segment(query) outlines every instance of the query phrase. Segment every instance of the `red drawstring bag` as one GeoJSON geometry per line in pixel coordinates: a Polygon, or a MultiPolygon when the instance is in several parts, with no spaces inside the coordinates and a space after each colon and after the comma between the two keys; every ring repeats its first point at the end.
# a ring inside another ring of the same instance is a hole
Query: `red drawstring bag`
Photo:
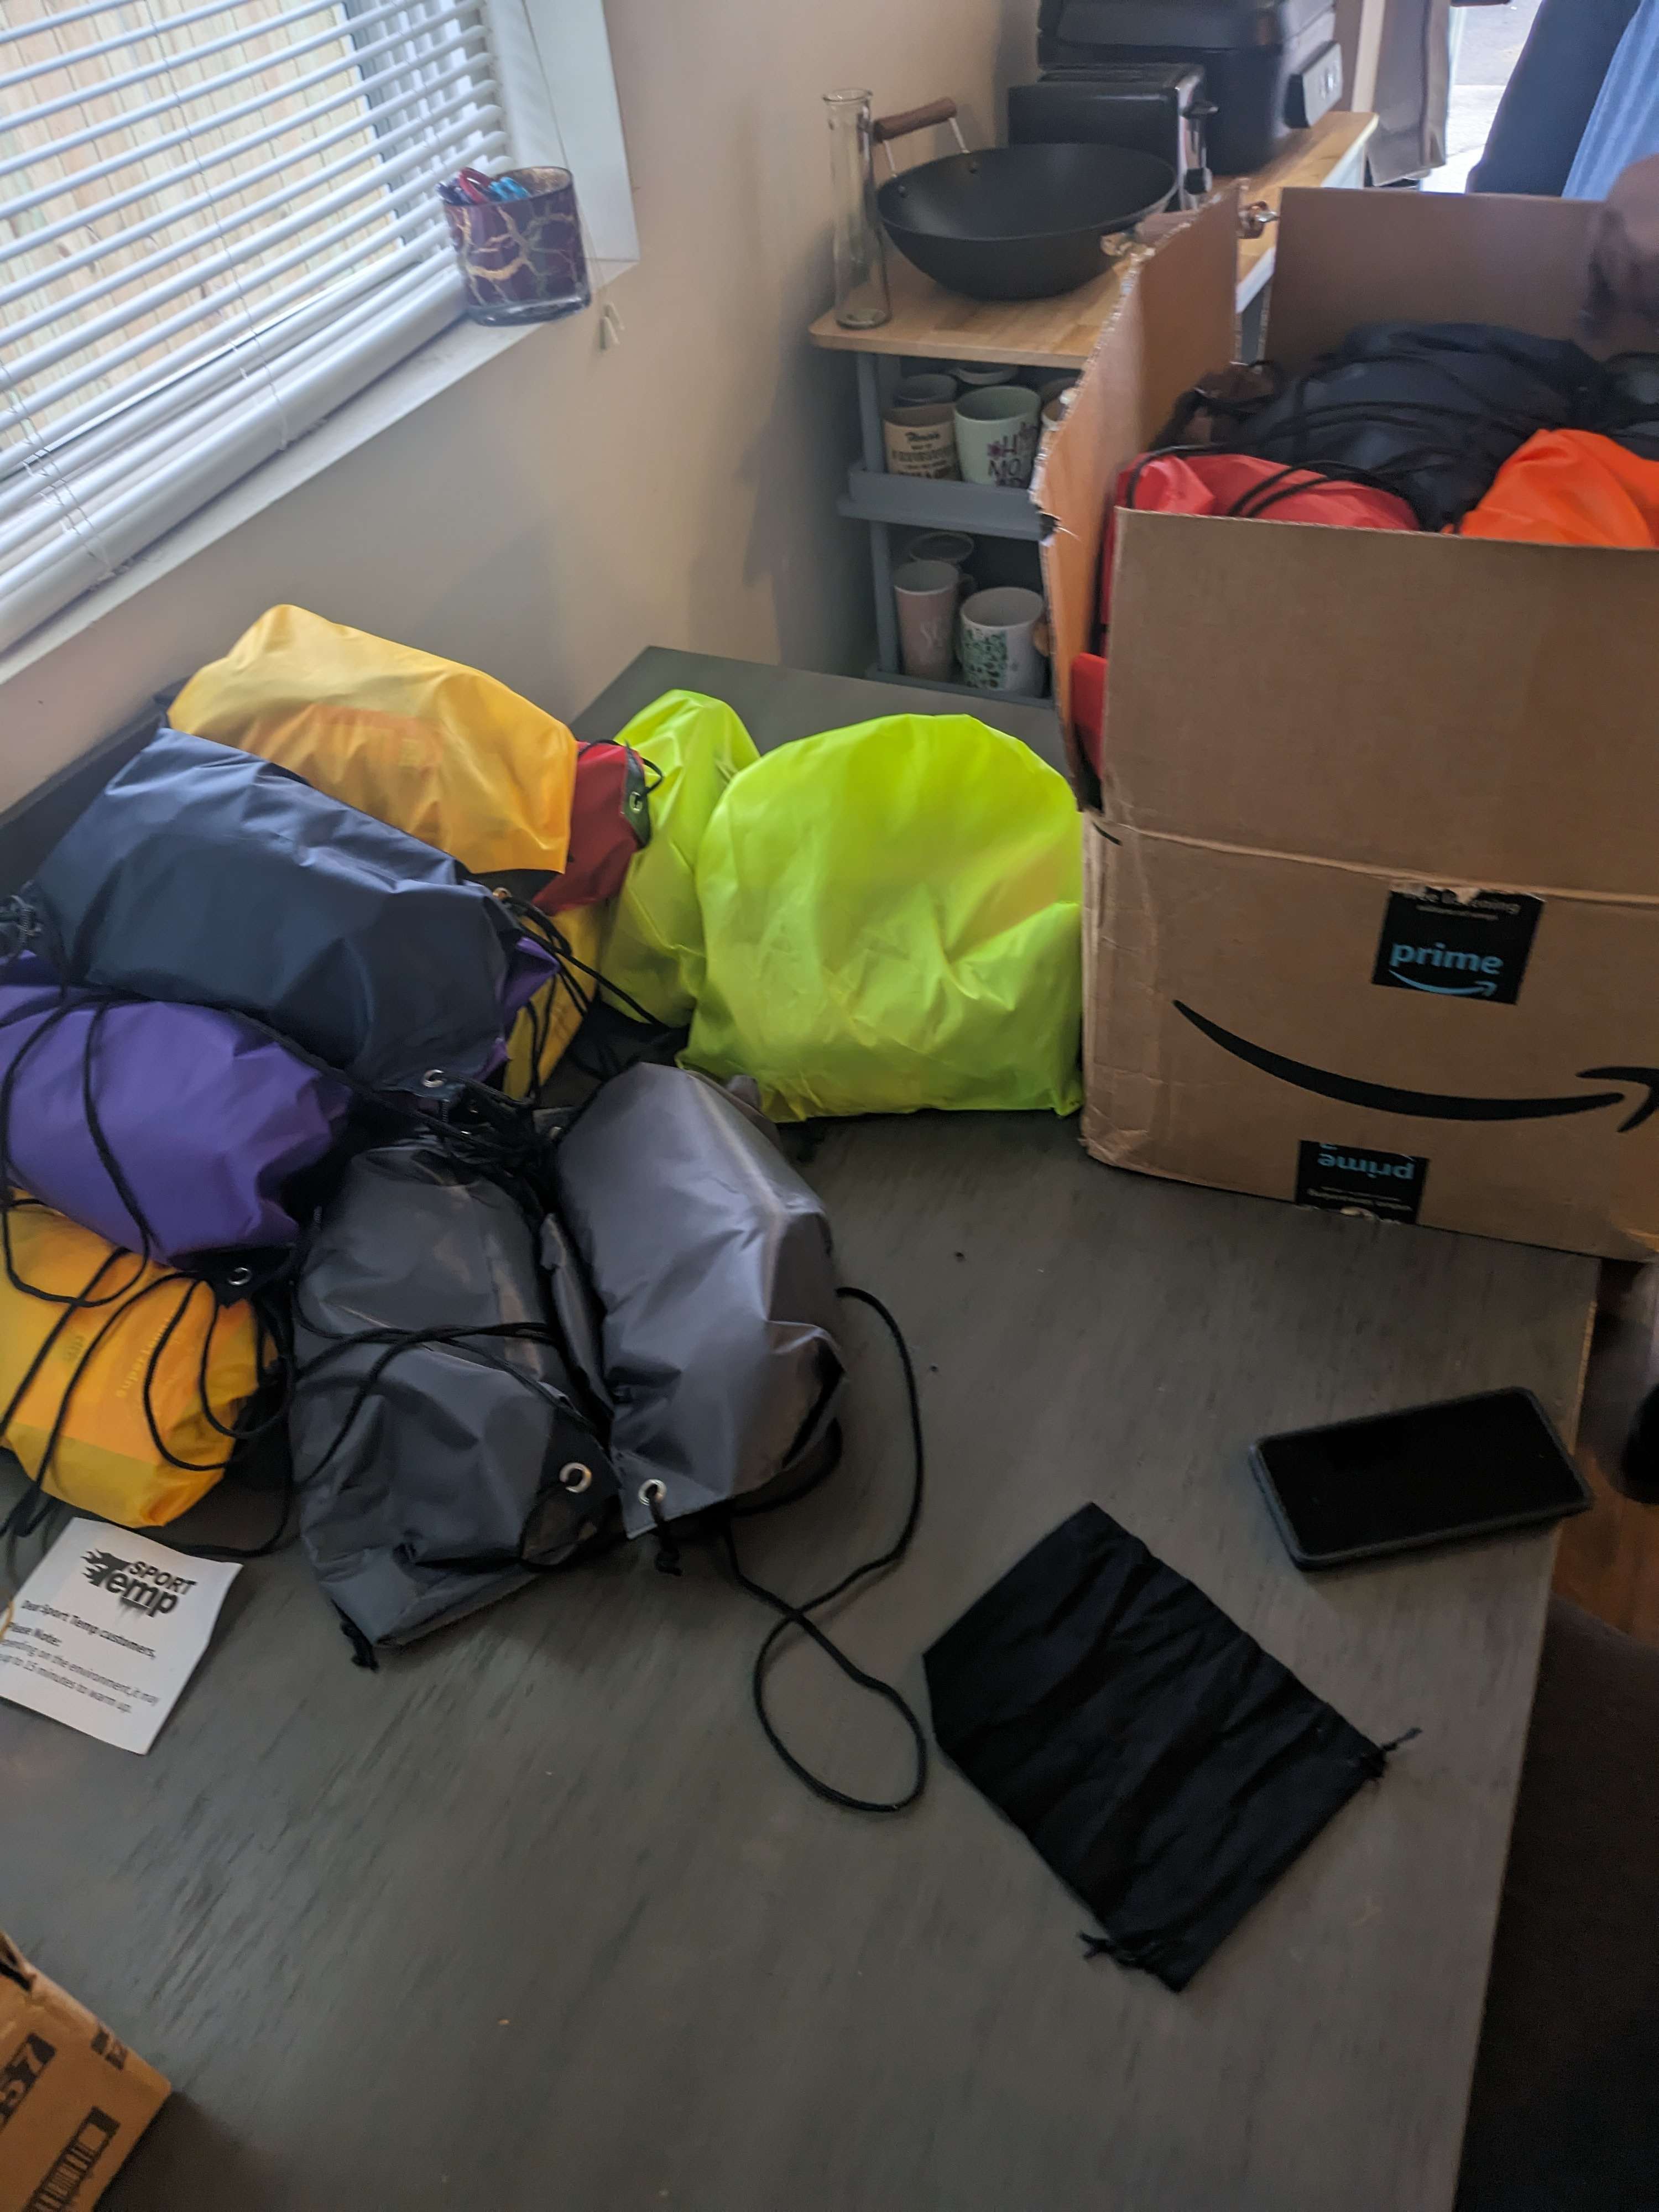
{"type": "Polygon", "coordinates": [[[1206,451],[1190,453],[1170,453],[1140,457],[1121,472],[1106,526],[1101,578],[1101,620],[1108,623],[1116,508],[1273,520],[1336,526],[1415,531],[1420,526],[1405,499],[1372,485],[1241,453],[1206,451]]]}
{"type": "Polygon", "coordinates": [[[1082,752],[1098,777],[1101,772],[1108,659],[1101,653],[1079,653],[1073,659],[1071,676],[1071,707],[1073,723],[1082,752]]]}
{"type": "Polygon", "coordinates": [[[608,900],[619,893],[630,861],[650,836],[647,775],[640,757],[627,745],[597,740],[578,747],[567,860],[563,871],[550,878],[532,901],[538,909],[552,914],[608,900]]]}
{"type": "MultiPolygon", "coordinates": [[[[1420,526],[1409,504],[1401,496],[1370,484],[1303,468],[1291,468],[1256,455],[1209,450],[1143,455],[1121,471],[1105,526],[1100,584],[1100,614],[1103,630],[1108,626],[1117,508],[1303,522],[1330,526],[1415,531],[1420,526]]],[[[1073,665],[1073,726],[1080,750],[1099,775],[1103,731],[1105,659],[1101,654],[1078,655],[1073,665]]]]}
{"type": "Polygon", "coordinates": [[[1648,550],[1659,546],[1659,460],[1642,457],[1609,437],[1577,429],[1535,433],[1499,471],[1488,493],[1464,518],[1459,533],[1467,537],[1648,550]]]}

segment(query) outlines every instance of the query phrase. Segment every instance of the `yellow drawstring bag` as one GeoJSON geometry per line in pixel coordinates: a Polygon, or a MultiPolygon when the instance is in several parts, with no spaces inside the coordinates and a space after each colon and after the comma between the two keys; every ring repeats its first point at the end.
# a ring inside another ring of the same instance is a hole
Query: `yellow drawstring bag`
{"type": "Polygon", "coordinates": [[[636,751],[658,775],[649,795],[650,840],[630,860],[600,963],[607,980],[635,999],[659,1020],[677,1028],[690,1022],[702,977],[702,927],[696,884],[697,857],[708,824],[730,781],[760,757],[741,720],[726,703],[686,690],[667,692],[634,718],[616,740],[636,751]]]}
{"type": "Polygon", "coordinates": [[[501,1083],[507,1096],[519,1101],[532,1098],[549,1079],[567,1049],[598,987],[590,970],[599,967],[599,951],[610,918],[610,906],[601,904],[563,910],[552,924],[564,939],[578,964],[570,969],[568,986],[561,977],[544,986],[522,1011],[508,1039],[508,1056],[501,1083]]]}
{"type": "Polygon", "coordinates": [[[271,609],[242,635],[226,657],[199,670],[174,700],[169,717],[175,728],[253,753],[294,771],[313,787],[452,855],[472,873],[487,878],[517,872],[557,872],[566,865],[575,769],[576,744],[566,726],[495,679],[471,669],[284,605],[271,609]]]}
{"type": "Polygon", "coordinates": [[[1066,781],[1028,747],[966,715],[902,714],[781,746],[730,784],[703,837],[696,867],[706,964],[684,1064],[720,1077],[752,1075],[774,1119],[945,1109],[1074,1110],[1080,1102],[1081,824],[1066,781]]]}
{"type": "Polygon", "coordinates": [[[51,1497],[132,1528],[159,1526],[185,1512],[220,1479],[233,1444],[213,1422],[231,1429],[258,1386],[258,1333],[249,1305],[220,1306],[209,1285],[119,1249],[36,1202],[20,1199],[5,1213],[11,1273],[0,1267],[0,1438],[51,1497]],[[53,1295],[45,1299],[16,1287],[10,1276],[53,1295]]]}

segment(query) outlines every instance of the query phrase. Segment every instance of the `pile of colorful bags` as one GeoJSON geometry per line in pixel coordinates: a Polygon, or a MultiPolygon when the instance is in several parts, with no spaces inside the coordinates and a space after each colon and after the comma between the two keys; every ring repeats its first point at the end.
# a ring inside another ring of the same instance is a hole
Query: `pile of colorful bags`
{"type": "MultiPolygon", "coordinates": [[[[505,1061],[507,1032],[566,980],[554,938],[537,943],[501,900],[445,853],[323,788],[362,784],[390,750],[382,733],[344,732],[333,755],[296,699],[288,718],[252,719],[240,734],[278,753],[296,738],[313,744],[307,780],[260,752],[167,727],[120,772],[61,840],[10,908],[0,988],[0,1432],[41,1490],[135,1526],[170,1521],[212,1485],[242,1436],[261,1380],[285,1364],[280,1309],[264,1297],[291,1275],[307,1186],[375,1115],[393,1124],[485,1090],[505,1061]]],[[[485,726],[488,741],[461,746],[458,675],[489,705],[501,686],[405,654],[401,746],[424,829],[471,851],[531,813],[529,776],[543,819],[533,853],[544,883],[566,858],[577,748],[565,731],[485,726]],[[444,776],[465,751],[471,780],[444,776]]],[[[179,720],[220,677],[210,669],[180,699],[179,720]]],[[[359,792],[392,812],[391,781],[359,792]]]]}
{"type": "Polygon", "coordinates": [[[1100,769],[1116,510],[1146,510],[1644,550],[1659,548],[1659,355],[1627,355],[1602,364],[1572,343],[1489,325],[1387,324],[1362,326],[1303,374],[1288,378],[1272,366],[1230,372],[1185,395],[1152,448],[1121,472],[1104,530],[1097,651],[1077,656],[1072,670],[1074,723],[1097,773],[1100,769]]]}
{"type": "Polygon", "coordinates": [[[166,1524],[198,1500],[255,1434],[286,1438],[302,1541],[359,1647],[400,1644],[619,1536],[647,1534],[799,1472],[826,1449],[842,1375],[829,1224],[744,1088],[779,1115],[1075,1103],[1079,1015],[1079,826],[1064,781],[1024,748],[966,718],[900,717],[787,746],[763,761],[729,708],[685,692],[659,699],[614,744],[580,746],[563,726],[487,677],[283,607],[184,687],[164,727],[108,784],[0,915],[0,1431],[33,1480],[27,1513],[55,1498],[133,1527],[166,1524]],[[546,1083],[603,996],[630,1030],[619,1073],[554,1109],[546,1083]]]}

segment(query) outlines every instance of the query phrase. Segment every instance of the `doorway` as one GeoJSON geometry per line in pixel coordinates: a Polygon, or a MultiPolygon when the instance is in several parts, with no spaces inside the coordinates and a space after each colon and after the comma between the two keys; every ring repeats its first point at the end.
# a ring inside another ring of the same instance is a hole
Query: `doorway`
{"type": "Polygon", "coordinates": [[[1446,162],[1424,179],[1425,190],[1461,192],[1467,189],[1469,174],[1482,155],[1499,102],[1528,35],[1541,0],[1506,0],[1506,3],[1454,6],[1451,15],[1453,45],[1446,162]]]}

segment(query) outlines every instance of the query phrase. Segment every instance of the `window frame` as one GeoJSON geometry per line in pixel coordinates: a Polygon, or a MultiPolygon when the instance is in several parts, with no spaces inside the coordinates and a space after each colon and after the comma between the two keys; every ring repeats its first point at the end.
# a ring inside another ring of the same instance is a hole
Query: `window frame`
{"type": "MultiPolygon", "coordinates": [[[[248,458],[209,485],[183,514],[161,512],[156,526],[114,569],[70,586],[30,615],[28,627],[8,621],[6,577],[0,572],[0,681],[5,680],[101,612],[381,431],[410,410],[539,328],[488,329],[465,322],[459,277],[446,311],[402,343],[377,349],[338,399],[275,453],[248,458]]],[[[594,286],[603,312],[603,289],[639,258],[626,151],[601,0],[482,0],[488,40],[513,163],[567,166],[576,178],[594,286]]]]}

